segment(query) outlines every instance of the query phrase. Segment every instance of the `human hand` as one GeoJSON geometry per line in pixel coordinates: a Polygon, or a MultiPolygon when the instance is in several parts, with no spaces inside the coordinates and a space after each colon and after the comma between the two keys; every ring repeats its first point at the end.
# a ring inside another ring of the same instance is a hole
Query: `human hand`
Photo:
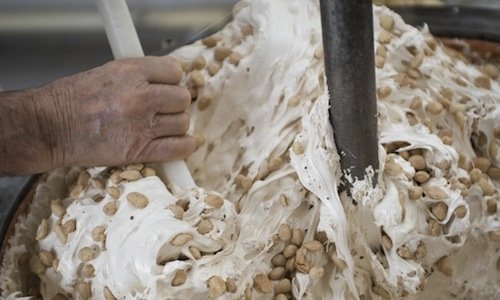
{"type": "Polygon", "coordinates": [[[194,138],[185,134],[189,125],[189,117],[186,112],[192,100],[187,89],[178,85],[182,76],[182,70],[178,62],[168,57],[144,57],[113,61],[104,65],[82,73],[60,79],[33,91],[33,98],[31,112],[34,116],[31,127],[37,132],[28,134],[37,136],[32,141],[40,141],[35,147],[40,152],[36,158],[27,158],[39,160],[36,166],[22,166],[21,170],[28,169],[27,172],[39,172],[61,166],[77,165],[84,166],[104,166],[125,164],[137,162],[154,162],[181,159],[190,154],[195,148],[194,138]]]}

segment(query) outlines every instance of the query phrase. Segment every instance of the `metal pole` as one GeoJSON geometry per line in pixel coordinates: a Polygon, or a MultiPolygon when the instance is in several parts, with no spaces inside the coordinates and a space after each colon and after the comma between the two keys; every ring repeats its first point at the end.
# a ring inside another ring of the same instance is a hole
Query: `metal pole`
{"type": "MultiPolygon", "coordinates": [[[[373,19],[372,0],[320,0],[324,51],[325,69],[330,97],[330,116],[335,136],[335,142],[341,157],[341,165],[345,175],[346,171],[351,174],[353,178],[364,178],[366,167],[371,166],[378,172],[377,113],[374,56],[373,19]]],[[[344,180],[348,187],[348,183],[344,180]]]]}

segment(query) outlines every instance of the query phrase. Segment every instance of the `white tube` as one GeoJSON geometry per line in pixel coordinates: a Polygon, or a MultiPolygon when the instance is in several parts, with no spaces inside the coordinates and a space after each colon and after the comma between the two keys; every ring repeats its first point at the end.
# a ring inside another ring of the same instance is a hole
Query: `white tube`
{"type": "MultiPolygon", "coordinates": [[[[106,33],[115,59],[131,57],[142,57],[144,54],[136,31],[125,0],[96,0],[97,6],[104,23],[106,33]]],[[[161,166],[169,182],[174,184],[183,189],[194,187],[195,183],[184,161],[166,162],[161,166]]]]}
{"type": "Polygon", "coordinates": [[[105,30],[115,59],[131,57],[142,57],[144,54],[137,34],[125,0],[96,0],[97,5],[102,19],[103,19],[105,30]]]}

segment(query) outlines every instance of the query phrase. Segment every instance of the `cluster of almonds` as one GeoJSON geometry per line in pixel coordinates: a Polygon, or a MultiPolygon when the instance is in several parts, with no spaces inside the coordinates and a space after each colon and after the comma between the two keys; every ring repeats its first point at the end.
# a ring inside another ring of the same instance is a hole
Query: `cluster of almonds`
{"type": "MultiPolygon", "coordinates": [[[[419,79],[429,80],[426,74],[424,76],[419,68],[422,64],[426,56],[429,57],[434,55],[438,45],[436,41],[432,36],[428,36],[425,41],[426,45],[422,50],[412,46],[407,47],[408,52],[413,56],[410,60],[402,60],[401,64],[406,67],[406,72],[395,75],[394,80],[402,87],[407,87],[416,88],[419,79]]],[[[440,92],[441,96],[426,105],[424,110],[432,115],[438,115],[446,108],[453,116],[455,120],[462,130],[464,129],[466,120],[465,113],[465,104],[469,99],[463,95],[459,101],[453,101],[453,91],[444,87],[440,92]]],[[[378,38],[378,44],[376,51],[375,63],[377,68],[382,68],[384,67],[388,52],[387,46],[395,36],[399,36],[403,33],[395,27],[395,22],[393,17],[389,15],[384,15],[379,17],[381,29],[378,38]]],[[[484,74],[471,79],[464,77],[464,75],[457,73],[453,80],[460,86],[465,87],[472,85],[478,88],[487,89],[491,89],[491,79],[496,80],[499,75],[499,71],[497,67],[491,64],[486,64],[481,67],[484,74]]],[[[377,89],[378,98],[383,99],[389,96],[392,92],[391,86],[383,85],[377,89]]],[[[463,55],[459,52],[447,47],[442,47],[443,50],[454,59],[458,59],[468,63],[463,55]]],[[[417,95],[411,102],[410,107],[413,111],[422,109],[422,100],[417,95]]],[[[410,112],[408,116],[409,125],[414,125],[418,122],[410,112]]],[[[431,124],[430,118],[425,118],[422,123],[425,125],[431,124]]]]}
{"type": "MultiPolygon", "coordinates": [[[[397,142],[385,145],[385,148],[388,153],[384,171],[387,176],[396,176],[404,172],[402,167],[393,160],[396,155],[408,161],[414,169],[415,173],[412,178],[414,186],[408,190],[408,198],[413,201],[424,200],[432,200],[428,206],[430,214],[428,221],[428,235],[437,236],[446,235],[449,224],[443,224],[448,214],[448,206],[445,201],[448,197],[446,191],[439,186],[425,185],[435,175],[432,169],[428,165],[424,157],[424,150],[420,149],[416,149],[408,151],[398,151],[399,148],[409,145],[403,142],[397,142]]],[[[470,162],[461,161],[458,166],[468,172],[469,177],[455,177],[449,171],[449,164],[437,166],[444,172],[444,177],[448,182],[451,189],[460,191],[462,196],[466,197],[469,193],[469,189],[477,186],[482,191],[485,210],[486,215],[496,214],[499,198],[499,194],[491,180],[497,180],[499,177],[492,175],[492,170],[491,161],[484,157],[476,157],[470,162]]],[[[425,255],[425,245],[421,242],[416,251],[412,252],[409,247],[403,246],[398,248],[397,252],[400,257],[407,259],[422,259],[425,255]]],[[[455,218],[461,219],[467,216],[467,209],[465,205],[461,205],[454,209],[453,217],[449,219],[450,224],[455,218]]],[[[392,242],[388,236],[383,235],[382,240],[382,244],[385,249],[392,249],[392,242]]],[[[500,232],[490,232],[490,238],[496,241],[500,241],[500,232]]],[[[443,258],[438,265],[438,270],[444,269],[439,267],[447,259],[443,258]]],[[[444,273],[449,276],[453,275],[449,269],[442,273],[444,273]]]]}
{"type": "MultiPolygon", "coordinates": [[[[187,86],[191,94],[192,99],[197,101],[197,108],[201,111],[206,110],[214,101],[213,96],[206,94],[201,95],[200,91],[205,85],[207,79],[205,78],[215,76],[221,68],[224,60],[237,67],[242,58],[241,54],[230,49],[232,48],[221,45],[222,38],[216,35],[213,35],[201,40],[201,42],[206,48],[211,49],[213,48],[213,59],[207,62],[206,56],[200,54],[192,62],[182,62],[183,72],[184,70],[187,80],[187,86]]],[[[241,33],[243,37],[253,34],[253,28],[249,25],[245,25],[241,27],[241,33]]]]}
{"type": "MultiPolygon", "coordinates": [[[[170,205],[169,208],[176,219],[182,220],[185,212],[189,209],[189,199],[181,199],[177,200],[176,204],[170,205]]],[[[218,195],[212,194],[207,194],[204,198],[205,205],[211,209],[221,209],[224,204],[224,199],[218,195]]],[[[170,240],[170,244],[175,247],[184,247],[193,239],[193,235],[190,233],[179,233],[170,240]]],[[[196,225],[196,229],[198,233],[204,235],[210,233],[214,228],[212,221],[208,218],[202,218],[196,225]]],[[[179,286],[184,284],[187,278],[187,274],[185,270],[176,270],[176,274],[171,282],[172,286],[179,286]]],[[[201,259],[203,255],[211,255],[214,253],[204,253],[197,247],[193,245],[189,245],[188,248],[190,254],[194,260],[201,259]]],[[[163,265],[170,261],[179,259],[176,257],[174,258],[170,257],[166,259],[161,259],[156,263],[163,265]]]]}
{"type": "MultiPolygon", "coordinates": [[[[284,152],[287,153],[280,156],[272,156],[262,163],[257,172],[256,176],[253,179],[251,176],[243,174],[246,170],[244,168],[241,173],[235,176],[233,182],[237,189],[243,194],[247,193],[254,183],[259,180],[263,180],[270,174],[275,171],[279,170],[289,159],[287,156],[288,152],[284,152]]],[[[289,148],[291,150],[297,155],[301,155],[305,153],[305,148],[303,144],[298,141],[294,141],[289,148]]],[[[286,196],[282,194],[279,199],[282,206],[285,207],[288,205],[286,196]]],[[[236,213],[240,213],[241,208],[240,206],[240,202],[235,203],[236,213]]]]}
{"type": "MultiPolygon", "coordinates": [[[[397,176],[403,172],[402,167],[394,161],[396,155],[408,161],[415,171],[414,175],[410,178],[413,182],[414,186],[408,190],[408,198],[414,201],[425,198],[435,200],[429,209],[434,217],[429,219],[429,229],[431,234],[436,236],[441,234],[441,226],[439,222],[444,221],[448,213],[448,205],[444,202],[448,197],[447,192],[438,186],[425,185],[435,175],[432,169],[428,166],[423,154],[423,149],[416,149],[408,151],[403,151],[395,152],[401,147],[409,145],[405,143],[392,143],[385,146],[387,153],[386,162],[384,172],[387,176],[397,176]]],[[[467,211],[465,206],[461,206],[456,209],[455,215],[459,218],[465,217],[467,211]]]]}
{"type": "MultiPolygon", "coordinates": [[[[229,278],[225,280],[219,276],[212,276],[207,282],[207,286],[209,290],[209,295],[213,300],[227,292],[231,293],[235,293],[237,289],[236,280],[233,278],[229,278]]],[[[193,235],[189,233],[178,233],[170,242],[170,244],[175,247],[183,247],[188,246],[188,250],[194,260],[201,259],[204,254],[200,249],[193,245],[186,245],[193,239],[193,235]]],[[[189,201],[183,199],[179,199],[176,204],[169,207],[177,219],[182,219],[184,213],[189,207],[189,201]]],[[[224,204],[224,200],[220,196],[213,194],[209,194],[204,197],[204,202],[209,208],[216,209],[222,208],[224,204]]],[[[187,271],[184,269],[180,269],[175,272],[174,277],[171,282],[172,287],[182,286],[186,282],[188,275],[187,271]]],[[[214,227],[210,219],[206,218],[200,220],[196,226],[198,233],[203,234],[208,234],[214,227]]],[[[213,255],[213,253],[207,253],[207,255],[213,255]]],[[[164,260],[163,264],[167,262],[164,260]]]]}
{"type": "Polygon", "coordinates": [[[326,236],[318,234],[317,238],[309,241],[304,241],[304,229],[293,229],[287,224],[281,224],[276,235],[274,237],[274,247],[280,247],[281,251],[272,257],[271,262],[272,267],[270,273],[260,273],[255,275],[253,281],[253,285],[246,288],[244,294],[246,300],[252,299],[254,289],[258,292],[264,294],[270,294],[274,293],[274,299],[281,300],[292,299],[292,284],[297,272],[304,274],[308,274],[313,283],[323,278],[324,270],[322,266],[314,265],[314,261],[319,261],[320,256],[325,255],[324,243],[326,242],[326,236]]]}
{"type": "MultiPolygon", "coordinates": [[[[139,180],[145,177],[155,176],[156,174],[153,168],[146,167],[142,164],[135,164],[127,166],[124,170],[119,169],[113,171],[109,177],[108,183],[104,191],[111,196],[112,200],[107,203],[103,206],[103,212],[109,216],[113,216],[117,212],[119,205],[118,199],[121,197],[120,183],[125,182],[131,182],[139,180]]],[[[132,206],[138,208],[145,208],[149,203],[149,201],[145,195],[137,192],[133,192],[126,195],[127,202],[132,206]]],[[[96,195],[93,199],[96,201],[101,201],[103,195],[96,195]]]]}
{"type": "MultiPolygon", "coordinates": [[[[481,152],[477,151],[477,157],[469,161],[463,154],[459,153],[459,167],[469,173],[469,177],[457,177],[450,173],[450,162],[444,161],[435,166],[441,170],[453,190],[460,190],[462,196],[467,196],[471,186],[478,185],[485,199],[488,214],[493,214],[497,212],[498,192],[491,180],[500,180],[500,168],[496,167],[488,157],[482,156],[481,152]]],[[[394,176],[402,172],[402,168],[393,162],[393,155],[397,155],[408,161],[414,168],[416,172],[412,179],[416,185],[409,192],[409,199],[414,200],[418,199],[423,195],[438,201],[447,198],[445,191],[438,187],[428,186],[423,188],[419,186],[425,184],[435,174],[428,168],[421,149],[406,151],[396,151],[402,147],[409,145],[403,142],[385,145],[387,153],[394,153],[388,155],[385,173],[390,176],[394,176]]],[[[455,118],[459,126],[463,129],[465,125],[465,106],[452,101],[454,92],[447,89],[442,89],[438,101],[427,105],[426,111],[432,114],[439,114],[443,111],[442,107],[446,108],[455,118]],[[433,109],[439,105],[438,111],[433,109]]],[[[424,126],[428,124],[428,128],[440,138],[444,144],[453,146],[453,132],[448,128],[437,125],[435,130],[430,124],[430,120],[422,116],[424,126]]],[[[492,137],[488,137],[483,133],[478,136],[483,136],[483,147],[490,140],[489,155],[495,158],[498,151],[496,145],[500,138],[500,127],[497,127],[492,137]]],[[[410,102],[410,107],[415,113],[406,113],[411,126],[420,123],[416,116],[418,110],[422,108],[422,100],[416,97],[410,102]]],[[[447,206],[443,202],[439,202],[431,209],[438,221],[443,221],[447,214],[447,206]]],[[[435,235],[439,235],[441,231],[438,224],[431,220],[430,224],[431,232],[435,235]]],[[[455,215],[460,218],[465,217],[466,208],[462,206],[457,208],[455,215]]],[[[420,111],[421,115],[425,115],[424,111],[420,111]]]]}
{"type": "MultiPolygon", "coordinates": [[[[234,179],[234,183],[236,187],[244,193],[248,191],[252,185],[256,180],[262,180],[266,178],[271,173],[280,169],[288,159],[285,154],[281,156],[277,156],[269,157],[258,169],[256,177],[252,179],[252,178],[243,174],[238,174],[234,179]]],[[[289,147],[296,155],[300,155],[304,154],[305,150],[304,145],[300,142],[296,141],[289,147]]]]}
{"type": "MultiPolygon", "coordinates": [[[[401,86],[407,86],[414,87],[416,84],[416,80],[420,79],[422,76],[418,68],[421,66],[425,56],[429,56],[433,54],[437,46],[435,42],[431,37],[426,41],[428,46],[421,51],[419,51],[413,47],[406,48],[414,57],[409,61],[404,61],[403,64],[407,66],[406,73],[401,73],[395,78],[401,86]]],[[[393,17],[389,15],[384,15],[379,17],[379,22],[381,29],[378,38],[378,45],[376,49],[375,64],[377,68],[383,68],[385,65],[388,50],[386,46],[390,43],[395,36],[400,36],[403,32],[395,27],[395,21],[393,17]]],[[[391,89],[387,86],[383,86],[378,89],[378,95],[380,99],[387,97],[391,93],[391,89]]]]}
{"type": "MultiPolygon", "coordinates": [[[[465,155],[459,153],[459,168],[465,170],[468,176],[458,176],[450,171],[451,166],[450,162],[444,161],[434,166],[441,170],[441,174],[435,174],[426,161],[423,148],[406,151],[398,150],[409,145],[404,142],[396,142],[384,145],[387,155],[384,172],[386,176],[397,176],[403,173],[403,168],[396,161],[400,157],[410,163],[415,172],[411,179],[413,186],[408,192],[408,198],[413,201],[424,200],[428,208],[428,234],[432,236],[446,235],[450,224],[456,218],[461,219],[466,217],[468,209],[465,205],[458,206],[449,221],[445,224],[449,208],[446,202],[448,195],[443,188],[427,184],[432,177],[443,176],[451,189],[459,191],[465,199],[471,190],[479,188],[483,195],[482,200],[486,215],[496,215],[498,209],[499,193],[492,181],[500,179],[500,170],[488,157],[497,158],[500,136],[500,127],[495,128],[492,137],[478,130],[477,120],[472,121],[472,138],[477,157],[471,160],[467,159],[465,155]]],[[[422,124],[439,137],[444,144],[454,146],[453,133],[444,120],[450,116],[465,135],[468,122],[466,115],[467,105],[471,98],[443,86],[434,99],[426,104],[418,95],[408,101],[408,110],[406,117],[409,125],[422,124]]],[[[402,60],[401,65],[407,68],[393,77],[394,81],[402,88],[408,87],[412,89],[425,87],[424,81],[430,78],[419,69],[426,57],[432,57],[437,50],[437,41],[430,36],[425,39],[426,45],[421,49],[411,46],[406,48],[413,57],[409,60],[402,60]]],[[[396,28],[394,18],[386,14],[379,17],[381,29],[378,38],[378,45],[376,51],[376,68],[384,68],[388,53],[387,46],[395,36],[400,36],[402,32],[396,28]]],[[[493,80],[497,80],[500,72],[497,67],[491,64],[484,64],[480,69],[484,74],[471,79],[457,72],[453,79],[458,86],[490,90],[493,80]]],[[[406,259],[422,259],[426,253],[425,243],[421,242],[414,250],[404,245],[396,249],[399,256],[406,259]]],[[[452,275],[449,259],[446,255],[436,262],[437,269],[447,276],[452,275]]],[[[463,54],[445,46],[441,48],[454,60],[461,60],[469,64],[463,54]]],[[[377,90],[379,101],[389,97],[393,91],[389,85],[381,85],[377,90]]],[[[393,245],[390,237],[384,234],[381,241],[383,248],[391,249],[393,245]]],[[[500,230],[488,233],[491,240],[500,241],[500,230]]]]}
{"type": "MultiPolygon", "coordinates": [[[[103,213],[110,217],[116,214],[119,208],[122,194],[120,184],[139,180],[143,178],[156,175],[154,169],[146,167],[142,164],[135,164],[122,168],[111,169],[95,178],[91,178],[88,172],[82,171],[71,189],[70,195],[72,200],[77,200],[83,191],[90,191],[91,198],[97,203],[106,199],[105,194],[109,195],[108,202],[103,207],[103,213]]],[[[106,227],[102,225],[94,228],[91,232],[92,239],[97,243],[89,247],[80,248],[77,255],[81,262],[78,271],[80,277],[75,284],[75,291],[83,300],[92,298],[91,287],[91,280],[95,275],[95,269],[91,262],[99,255],[100,251],[106,251],[106,227]]],[[[36,233],[36,239],[40,241],[46,238],[52,228],[60,244],[65,244],[77,228],[77,221],[73,219],[61,224],[66,213],[66,209],[61,200],[54,200],[51,204],[52,215],[57,221],[51,226],[52,218],[43,219],[36,233]]],[[[53,267],[56,272],[58,262],[53,252],[42,250],[37,255],[31,256],[30,265],[32,273],[42,277],[47,267],[53,267]]],[[[125,197],[129,205],[138,209],[143,209],[149,204],[149,200],[144,194],[137,192],[130,192],[125,197]]],[[[182,220],[190,204],[189,199],[181,198],[168,207],[175,218],[182,220]]],[[[203,200],[208,209],[221,209],[225,202],[220,196],[208,193],[203,200]]],[[[175,247],[183,247],[194,237],[189,233],[180,233],[170,240],[170,244],[175,247]]],[[[196,225],[196,230],[201,234],[209,234],[215,226],[209,218],[203,218],[196,225]]],[[[172,281],[172,286],[179,286],[185,283],[187,276],[186,270],[177,270],[172,281]]],[[[221,289],[217,284],[217,275],[207,283],[211,295],[217,295],[221,289]]],[[[188,249],[193,259],[199,259],[206,254],[194,245],[189,245],[188,249]]],[[[227,279],[227,287],[223,291],[236,292],[235,279],[227,279]]],[[[116,299],[106,286],[103,292],[104,299],[109,300],[116,299]]],[[[57,294],[55,299],[70,299],[67,295],[57,294]]],[[[173,259],[163,260],[159,258],[158,264],[164,264],[173,259]]]]}
{"type": "MultiPolygon", "coordinates": [[[[405,73],[400,73],[394,76],[394,80],[402,87],[407,87],[415,88],[417,84],[417,81],[425,77],[419,69],[423,62],[426,56],[432,56],[436,50],[437,46],[437,43],[433,37],[426,37],[426,46],[422,49],[418,49],[413,46],[410,46],[406,48],[413,57],[408,61],[405,60],[401,61],[402,65],[406,67],[405,73]]],[[[388,52],[387,46],[395,36],[400,36],[403,32],[395,28],[395,21],[393,17],[389,15],[382,15],[379,19],[381,29],[378,38],[378,44],[376,51],[375,63],[377,68],[384,68],[388,52]]],[[[391,94],[392,90],[389,86],[382,86],[377,89],[379,99],[385,98],[391,94]]],[[[428,108],[433,111],[440,109],[435,107],[437,104],[433,103],[428,108]]]]}
{"type": "MultiPolygon", "coordinates": [[[[304,230],[300,229],[292,229],[289,225],[283,224],[279,227],[279,231],[275,238],[276,245],[282,242],[283,250],[272,258],[271,262],[272,268],[268,274],[264,273],[254,274],[253,283],[244,290],[244,299],[251,300],[253,296],[254,290],[263,294],[274,294],[275,299],[283,300],[286,299],[292,299],[291,288],[292,290],[292,281],[297,272],[308,274],[313,281],[321,279],[324,273],[323,267],[319,266],[313,266],[310,257],[314,255],[322,255],[326,253],[323,244],[327,241],[324,235],[319,234],[317,239],[304,242],[304,230]]],[[[238,279],[230,277],[225,279],[217,275],[209,278],[206,282],[210,299],[216,299],[222,296],[226,293],[236,293],[238,289],[238,279]]],[[[191,234],[181,233],[174,237],[171,242],[172,245],[181,247],[186,245],[192,238],[191,234]]],[[[187,279],[187,271],[182,270],[177,270],[171,284],[176,287],[184,284],[187,279]]],[[[201,258],[200,250],[189,245],[189,250],[196,259],[201,258]]],[[[205,200],[209,206],[217,207],[219,201],[205,200]]],[[[341,260],[336,258],[335,263],[345,269],[345,263],[341,260]]],[[[331,256],[336,257],[335,250],[332,250],[331,256]]]]}
{"type": "Polygon", "coordinates": [[[380,23],[381,29],[378,38],[379,44],[376,50],[375,62],[376,68],[383,68],[387,57],[387,48],[383,45],[390,43],[393,37],[393,32],[397,32],[394,29],[394,23],[395,25],[394,18],[391,16],[385,15],[380,17],[380,23]]]}
{"type": "MultiPolygon", "coordinates": [[[[118,201],[121,195],[120,183],[136,181],[142,178],[156,175],[154,169],[146,167],[142,164],[134,164],[121,168],[110,169],[96,177],[91,177],[87,171],[80,172],[70,191],[70,200],[77,200],[83,192],[88,191],[94,201],[98,203],[105,199],[105,194],[109,195],[111,200],[103,206],[103,213],[112,217],[118,210],[118,201]]],[[[92,229],[91,236],[95,244],[84,247],[78,250],[77,256],[81,263],[78,269],[79,278],[75,281],[75,290],[81,299],[88,299],[92,298],[91,280],[95,275],[95,269],[92,262],[102,251],[106,251],[106,228],[104,224],[92,229]]],[[[78,224],[76,219],[66,220],[63,224],[63,220],[66,215],[66,208],[62,200],[56,199],[51,202],[51,216],[41,221],[35,236],[37,241],[42,241],[53,231],[59,243],[66,244],[72,233],[76,231],[78,224]]],[[[31,257],[29,263],[31,272],[41,277],[45,274],[46,269],[51,268],[56,273],[59,261],[52,250],[41,250],[31,257]]],[[[143,194],[136,192],[132,192],[126,195],[127,202],[133,207],[140,209],[145,208],[149,203],[149,199],[143,194]]],[[[103,291],[102,297],[107,300],[112,300],[116,299],[107,287],[103,291]]],[[[57,294],[53,299],[71,299],[70,295],[57,294]]]]}

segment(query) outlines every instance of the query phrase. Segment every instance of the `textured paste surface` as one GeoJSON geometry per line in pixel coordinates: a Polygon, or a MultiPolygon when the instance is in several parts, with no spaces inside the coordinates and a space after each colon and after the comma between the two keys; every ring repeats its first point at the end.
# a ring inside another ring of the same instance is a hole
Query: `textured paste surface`
{"type": "Polygon", "coordinates": [[[291,299],[414,299],[494,299],[500,292],[500,223],[498,209],[500,168],[500,88],[497,68],[491,65],[473,65],[459,53],[440,45],[428,32],[406,25],[398,15],[383,7],[374,7],[381,169],[378,189],[371,189],[368,180],[356,182],[352,199],[338,192],[340,170],[331,127],[328,122],[328,96],[325,86],[318,1],[299,0],[242,1],[234,7],[234,20],[215,35],[178,50],[172,55],[184,63],[185,77],[182,83],[189,87],[193,97],[191,132],[199,137],[200,148],[186,161],[200,188],[184,191],[165,185],[161,168],[138,164],[121,168],[57,170],[38,188],[31,214],[19,225],[3,264],[1,287],[5,296],[27,295],[27,280],[42,279],[39,291],[45,299],[291,299]],[[28,265],[32,274],[21,273],[28,265]]]}

